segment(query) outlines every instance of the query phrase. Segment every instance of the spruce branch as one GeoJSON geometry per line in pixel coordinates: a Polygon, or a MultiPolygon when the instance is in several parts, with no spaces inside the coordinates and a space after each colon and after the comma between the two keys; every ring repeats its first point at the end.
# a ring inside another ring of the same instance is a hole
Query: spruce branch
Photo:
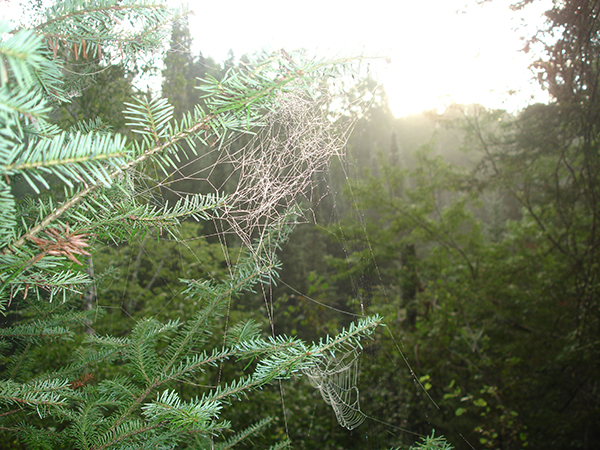
{"type": "MultiPolygon", "coordinates": [[[[0,403],[15,404],[25,407],[27,406],[39,408],[54,407],[61,407],[66,405],[66,390],[70,388],[70,384],[68,380],[53,379],[39,382],[23,383],[17,383],[11,380],[0,380],[0,403]]],[[[38,412],[41,416],[43,411],[38,409],[38,412]]]]}
{"type": "Polygon", "coordinates": [[[114,19],[118,17],[122,18],[124,12],[137,11],[143,8],[160,9],[165,10],[168,8],[163,4],[154,2],[152,5],[145,5],[138,1],[134,2],[121,2],[120,4],[115,1],[108,1],[100,2],[100,6],[93,6],[87,5],[83,8],[74,9],[75,6],[81,6],[72,0],[67,0],[55,6],[49,13],[53,18],[34,27],[34,30],[40,31],[55,23],[66,22],[71,19],[78,18],[89,20],[90,15],[94,16],[99,13],[100,17],[103,16],[108,19],[114,19]]]}
{"type": "Polygon", "coordinates": [[[271,417],[265,417],[259,421],[242,431],[237,433],[226,441],[221,443],[216,443],[214,447],[215,450],[229,450],[234,448],[238,444],[250,436],[257,434],[274,422],[275,419],[271,417]]]}
{"type": "MultiPolygon", "coordinates": [[[[128,103],[125,113],[132,131],[141,139],[129,142],[97,122],[80,123],[66,133],[46,121],[51,102],[69,100],[63,91],[62,58],[88,59],[119,51],[123,60],[160,44],[165,25],[175,17],[162,2],[131,0],[65,0],[47,11],[47,19],[32,30],[7,33],[0,24],[0,122],[5,130],[0,136],[0,220],[2,283],[0,294],[23,294],[23,303],[32,305],[37,317],[0,330],[2,353],[14,350],[16,355],[7,357],[4,372],[12,379],[0,381],[0,403],[9,407],[0,414],[8,423],[19,408],[25,420],[18,430],[23,442],[54,444],[43,426],[24,424],[36,414],[66,423],[61,436],[75,446],[88,449],[174,447],[183,436],[220,433],[231,425],[218,419],[226,402],[237,399],[275,379],[286,378],[337,351],[360,348],[360,339],[367,337],[381,321],[379,317],[364,320],[333,337],[311,345],[290,337],[260,339],[258,327],[248,322],[233,330],[223,347],[207,348],[210,336],[233,296],[255,289],[258,283],[273,283],[280,265],[275,254],[294,226],[298,212],[268,198],[281,219],[268,217],[261,223],[264,211],[258,207],[259,238],[252,244],[251,231],[244,243],[248,245],[228,279],[220,283],[188,280],[186,292],[202,305],[192,319],[181,325],[177,320],[164,324],[153,318],[139,321],[127,337],[88,335],[69,365],[36,376],[27,359],[45,342],[72,339],[69,325],[85,323],[87,313],[63,312],[57,302],[48,307],[56,293],[76,292],[92,278],[70,263],[81,265],[80,256],[90,257],[91,237],[117,239],[155,226],[172,232],[187,216],[206,221],[216,207],[232,217],[243,202],[217,194],[184,197],[173,206],[158,207],[146,192],[140,193],[136,178],[145,162],[153,160],[167,173],[184,144],[198,141],[221,146],[240,133],[264,137],[259,130],[301,116],[309,103],[318,112],[323,104],[311,90],[326,69],[343,61],[301,63],[282,51],[237,70],[229,70],[223,79],[207,78],[203,83],[205,109],[198,107],[174,122],[172,105],[159,98],[128,103]],[[178,383],[192,384],[193,377],[229,359],[258,361],[252,374],[222,383],[191,399],[179,391],[178,383]],[[58,178],[65,187],[63,201],[47,200],[16,202],[9,183],[14,176],[22,176],[34,190],[50,184],[50,177],[58,178]],[[118,365],[121,374],[110,379],[104,379],[103,365],[118,365]],[[300,113],[286,115],[295,106],[300,113]]],[[[233,437],[223,448],[228,448],[266,425],[266,420],[233,437]]],[[[298,178],[314,173],[315,165],[301,163],[298,178]]],[[[285,182],[290,180],[286,171],[276,175],[285,182]]],[[[290,199],[305,188],[288,191],[290,199]]],[[[319,145],[327,139],[313,138],[312,145],[319,145]]],[[[315,130],[325,123],[317,120],[315,130]]]]}
{"type": "MultiPolygon", "coordinates": [[[[166,131],[177,131],[171,137],[149,148],[141,150],[136,158],[124,163],[106,176],[105,183],[114,179],[122,173],[126,172],[170,148],[175,147],[178,143],[204,131],[214,130],[224,125],[228,128],[235,128],[235,123],[231,120],[239,116],[245,122],[247,114],[238,114],[242,111],[252,111],[252,116],[259,114],[261,106],[268,106],[269,102],[276,98],[275,93],[280,91],[295,80],[300,80],[312,72],[316,73],[324,67],[341,63],[335,60],[326,64],[320,63],[309,65],[303,70],[297,70],[273,81],[269,78],[262,80],[266,85],[247,92],[240,93],[234,90],[227,92],[227,97],[216,101],[211,104],[212,112],[202,117],[193,125],[185,129],[178,131],[167,124],[166,131]],[[259,100],[265,101],[259,105],[259,100]]],[[[35,226],[8,246],[3,252],[18,250],[27,240],[36,235],[45,228],[102,186],[99,182],[85,187],[43,219],[35,226]]],[[[248,78],[248,84],[265,68],[261,64],[251,74],[248,78]]],[[[157,126],[164,123],[159,121],[155,125],[154,137],[160,137],[157,126]]],[[[224,89],[221,84],[213,85],[213,89],[224,89]]],[[[163,108],[164,104],[158,102],[157,106],[163,108]]],[[[347,62],[351,60],[343,60],[347,62]]]]}
{"type": "MultiPolygon", "coordinates": [[[[100,60],[103,54],[102,47],[114,48],[121,57],[133,57],[136,53],[156,49],[164,42],[169,24],[186,15],[187,11],[178,12],[161,1],[151,2],[104,0],[82,3],[75,0],[66,0],[45,11],[47,19],[32,29],[43,36],[56,59],[60,46],[73,55],[75,59],[86,58],[90,55],[100,60]],[[125,25],[136,23],[135,27],[125,25]]],[[[104,49],[104,54],[109,53],[104,49]]]]}
{"type": "MultiPolygon", "coordinates": [[[[8,249],[13,252],[23,246],[26,240],[35,236],[56,220],[91,194],[104,185],[99,183],[87,186],[57,208],[32,228],[24,235],[20,237],[13,243],[8,246],[2,253],[6,253],[8,249]]],[[[158,153],[175,144],[186,137],[195,133],[202,129],[212,117],[207,117],[207,120],[196,124],[196,125],[172,137],[166,142],[148,150],[134,160],[123,164],[118,168],[108,174],[107,179],[112,180],[120,174],[129,170],[154,156],[158,153]]]]}
{"type": "Polygon", "coordinates": [[[89,450],[104,450],[113,446],[123,441],[139,436],[156,429],[164,425],[163,423],[156,423],[151,425],[137,426],[139,422],[135,422],[132,424],[126,424],[117,428],[110,434],[105,434],[103,441],[100,445],[94,445],[89,447],[89,450]]]}

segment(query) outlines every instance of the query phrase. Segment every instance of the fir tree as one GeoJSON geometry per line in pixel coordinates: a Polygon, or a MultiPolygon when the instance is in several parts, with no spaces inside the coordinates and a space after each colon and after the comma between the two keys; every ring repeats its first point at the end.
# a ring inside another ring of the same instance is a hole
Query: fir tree
{"type": "Polygon", "coordinates": [[[191,48],[192,40],[189,28],[183,19],[173,24],[170,47],[165,58],[165,69],[163,72],[162,92],[164,97],[169,99],[169,102],[173,105],[175,117],[180,118],[184,112],[188,111],[194,107],[199,101],[200,94],[198,89],[194,89],[197,78],[204,78],[204,74],[205,70],[200,66],[194,63],[191,53],[191,48]]]}
{"type": "Polygon", "coordinates": [[[47,10],[34,26],[13,30],[3,21],[0,25],[0,311],[5,317],[0,333],[0,429],[2,442],[33,448],[123,449],[128,448],[228,448],[267,425],[267,419],[221,443],[218,436],[232,425],[219,419],[223,407],[274,380],[288,378],[348,350],[358,350],[361,338],[369,335],[380,321],[380,317],[364,318],[336,335],[311,344],[283,336],[264,338],[250,321],[231,327],[223,346],[210,347],[206,343],[231,298],[275,278],[279,266],[273,254],[292,229],[294,210],[266,222],[254,244],[249,244],[228,278],[222,281],[185,280],[187,297],[199,304],[193,316],[163,323],[152,317],[139,321],[127,336],[104,336],[81,332],[102,310],[82,310],[80,297],[92,280],[82,264],[93,255],[96,243],[130,241],[157,229],[176,238],[180,224],[186,219],[205,220],[236,207],[229,198],[218,193],[183,196],[176,204],[162,206],[139,194],[136,171],[151,160],[167,173],[182,143],[206,143],[237,133],[256,133],[264,123],[265,112],[277,112],[288,95],[310,97],[315,79],[333,71],[331,64],[271,55],[246,65],[245,70],[230,70],[224,79],[204,81],[205,108],[197,107],[174,120],[173,107],[163,98],[141,98],[125,106],[130,130],[141,138],[133,141],[110,131],[99,121],[80,122],[66,131],[51,123],[48,114],[77,94],[92,76],[83,71],[67,78],[61,70],[67,59],[95,59],[106,65],[118,60],[125,65],[144,52],[155,50],[166,40],[169,24],[182,15],[159,3],[140,0],[64,1],[47,10]],[[211,367],[240,359],[246,365],[243,376],[206,387],[211,367]],[[19,179],[37,194],[23,199],[15,196],[14,187],[19,179]],[[62,346],[74,340],[76,349],[63,359],[48,361],[62,346]],[[184,398],[178,386],[196,386],[197,396],[184,398]],[[56,181],[64,186],[60,195],[47,187],[56,181]]]}

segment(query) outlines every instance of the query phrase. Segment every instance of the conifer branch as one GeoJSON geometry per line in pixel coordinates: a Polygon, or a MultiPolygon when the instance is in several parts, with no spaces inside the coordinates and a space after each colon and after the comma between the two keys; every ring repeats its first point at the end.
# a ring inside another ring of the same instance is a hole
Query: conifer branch
{"type": "MultiPolygon", "coordinates": [[[[188,280],[186,294],[201,305],[191,320],[162,323],[153,318],[138,321],[126,337],[87,335],[69,364],[37,374],[28,359],[43,345],[72,338],[76,325],[87,324],[91,311],[78,312],[65,305],[92,277],[78,268],[80,256],[90,257],[91,238],[116,240],[156,225],[172,233],[185,217],[210,220],[209,211],[220,208],[229,215],[238,205],[222,194],[190,196],[168,206],[159,207],[140,191],[135,172],[148,161],[155,161],[164,171],[171,168],[185,142],[222,142],[237,133],[257,134],[254,130],[273,125],[264,111],[286,112],[291,106],[286,99],[294,92],[306,103],[318,97],[309,91],[322,68],[338,62],[296,64],[285,52],[278,52],[256,64],[229,71],[220,79],[207,77],[202,87],[205,107],[198,106],[180,120],[173,121],[173,107],[163,98],[130,103],[125,113],[132,131],[142,139],[128,143],[119,135],[106,130],[100,122],[80,123],[67,132],[49,123],[47,101],[67,101],[70,94],[63,93],[63,55],[102,58],[102,45],[118,45],[124,59],[160,44],[165,24],[177,17],[163,5],[139,0],[100,0],[93,2],[66,0],[49,10],[47,20],[33,29],[12,32],[0,22],[0,121],[6,125],[0,140],[0,224],[2,277],[1,306],[22,292],[17,323],[0,329],[0,349],[5,359],[0,382],[1,423],[21,423],[16,431],[24,444],[68,446],[95,449],[172,446],[191,433],[208,436],[229,428],[229,422],[218,420],[224,405],[275,379],[285,378],[346,345],[354,348],[379,324],[378,319],[365,320],[334,337],[310,346],[294,338],[259,339],[259,326],[248,322],[231,331],[238,339],[226,341],[222,347],[209,348],[209,337],[232,298],[261,284],[273,282],[280,267],[275,253],[291,232],[294,212],[290,206],[278,219],[267,218],[255,243],[248,237],[246,249],[228,278],[218,283],[188,280]],[[201,385],[193,378],[229,359],[256,360],[256,369],[250,374],[222,382],[191,399],[179,390],[177,384],[201,385]],[[11,179],[21,175],[31,188],[48,187],[53,176],[66,187],[59,203],[54,198],[17,202],[11,179]],[[66,424],[56,437],[50,436],[45,418],[66,424]],[[126,18],[130,23],[139,22],[139,30],[112,26],[126,18]],[[118,365],[120,375],[108,376],[103,366],[118,365]],[[51,302],[57,293],[62,294],[62,302],[51,302]]],[[[228,448],[267,425],[267,419],[238,434],[221,448],[228,448]]],[[[311,166],[298,176],[312,176],[311,166]]]]}
{"type": "MultiPolygon", "coordinates": [[[[24,235],[8,246],[3,252],[5,255],[8,249],[13,252],[21,247],[27,239],[31,239],[60,217],[67,211],[75,206],[103,185],[99,183],[84,188],[70,199],[66,201],[32,228],[24,235]]],[[[205,129],[207,123],[215,117],[208,115],[205,119],[187,130],[179,133],[171,138],[166,142],[148,150],[134,160],[126,163],[111,172],[107,177],[111,180],[141,163],[151,158],[160,152],[193,134],[201,130],[205,129]]]]}
{"type": "Polygon", "coordinates": [[[160,3],[149,5],[141,5],[138,3],[134,3],[130,5],[122,4],[123,5],[117,4],[98,7],[87,7],[83,9],[75,11],[71,11],[61,16],[57,16],[52,19],[42,23],[33,28],[35,31],[41,31],[53,24],[66,21],[75,18],[87,18],[90,14],[101,13],[111,18],[110,13],[121,12],[138,11],[142,8],[167,10],[168,8],[164,4],[160,3]]]}

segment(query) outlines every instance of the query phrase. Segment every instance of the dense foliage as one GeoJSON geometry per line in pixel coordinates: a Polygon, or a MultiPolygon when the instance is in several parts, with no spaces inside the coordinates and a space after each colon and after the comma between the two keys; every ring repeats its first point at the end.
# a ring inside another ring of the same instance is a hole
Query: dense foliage
{"type": "MultiPolygon", "coordinates": [[[[82,2],[64,2],[28,31],[2,30],[0,112],[1,198],[1,300],[6,316],[0,330],[0,439],[15,448],[133,448],[152,443],[162,447],[253,448],[292,444],[299,448],[448,448],[443,435],[458,449],[599,448],[600,399],[599,234],[599,131],[600,5],[588,0],[554,1],[545,27],[525,40],[525,50],[535,55],[532,69],[553,98],[549,104],[533,104],[514,114],[473,105],[455,105],[447,110],[395,119],[387,107],[385,93],[370,79],[344,93],[347,103],[370,97],[371,109],[346,113],[356,124],[347,145],[338,146],[330,168],[309,173],[311,184],[300,203],[311,214],[302,216],[291,204],[276,216],[264,216],[246,237],[222,220],[238,190],[240,176],[222,155],[243,152],[265,128],[266,113],[281,106],[282,93],[294,91],[318,104],[332,71],[284,51],[258,60],[246,56],[220,64],[202,55],[191,55],[191,34],[180,14],[132,1],[130,12],[149,27],[139,38],[120,39],[109,20],[121,19],[123,2],[102,1],[107,14],[79,13],[88,18],[69,30],[71,41],[56,38],[82,2]],[[361,412],[352,431],[344,428],[319,379],[296,376],[353,358],[361,345],[360,376],[356,386],[361,412]],[[171,36],[162,71],[162,99],[134,91],[133,77],[149,65],[141,51],[166,42],[171,36]],[[367,342],[358,343],[381,319],[384,324],[367,342]]],[[[517,10],[537,0],[526,0],[512,5],[517,10]]],[[[278,122],[275,135],[291,130],[278,122]]]]}
{"type": "MultiPolygon", "coordinates": [[[[549,104],[534,104],[513,115],[472,105],[455,105],[442,114],[433,113],[393,120],[383,102],[358,124],[349,143],[347,158],[333,168],[329,185],[338,191],[334,210],[322,214],[320,224],[329,231],[321,237],[322,258],[304,257],[300,266],[309,275],[305,291],[313,300],[357,314],[368,311],[384,315],[388,328],[364,354],[362,394],[374,420],[356,445],[360,448],[410,442],[413,437],[396,426],[421,435],[438,430],[459,448],[595,448],[599,446],[600,399],[598,395],[600,326],[598,288],[598,195],[600,171],[598,130],[599,4],[583,0],[557,3],[547,13],[547,27],[528,39],[526,49],[535,53],[534,71],[553,99],[549,104]],[[342,220],[331,223],[336,213],[342,220]]],[[[323,308],[307,320],[291,320],[289,326],[310,337],[309,328],[345,317],[323,308]]],[[[306,305],[290,292],[281,295],[282,304],[307,318],[306,305]]]]}
{"type": "MultiPolygon", "coordinates": [[[[265,428],[273,419],[256,417],[248,428],[234,435],[230,421],[221,418],[223,408],[252,391],[317,368],[344,353],[358,351],[361,342],[382,320],[378,317],[363,318],[310,345],[294,337],[262,333],[260,324],[246,317],[237,321],[229,312],[232,301],[241,294],[274,282],[279,265],[275,252],[288,237],[300,212],[292,194],[285,205],[280,198],[263,194],[264,206],[253,215],[261,226],[222,268],[224,250],[204,240],[199,223],[224,217],[232,227],[243,218],[251,198],[227,195],[222,191],[181,195],[173,202],[161,201],[161,187],[151,174],[176,172],[183,156],[195,155],[196,145],[210,146],[244,133],[258,136],[243,151],[253,152],[260,145],[262,128],[275,126],[283,143],[289,131],[279,117],[305,117],[316,101],[315,79],[337,75],[339,65],[274,54],[248,62],[243,69],[227,71],[220,79],[209,77],[202,83],[203,104],[176,113],[166,99],[132,93],[130,78],[119,78],[146,53],[160,48],[180,14],[157,2],[105,0],[92,2],[62,1],[41,14],[33,26],[12,30],[6,22],[0,22],[0,272],[0,312],[4,317],[0,331],[0,437],[3,447],[108,449],[143,448],[230,448],[265,428]],[[101,281],[116,279],[127,251],[138,251],[137,260],[129,280],[134,287],[119,306],[119,288],[110,302],[103,301],[114,292],[101,281]],[[185,272],[182,288],[168,302],[160,294],[171,288],[160,273],[163,265],[185,272]],[[115,82],[102,85],[115,100],[99,106],[92,89],[82,96],[97,71],[115,82]],[[135,319],[122,326],[97,322],[112,305],[135,319]],[[141,256],[164,253],[163,262],[149,276],[141,256]],[[161,302],[182,307],[165,316],[155,306],[161,302]],[[112,125],[88,114],[112,115],[112,125]],[[164,241],[159,248],[150,244],[148,235],[164,241]],[[126,124],[112,113],[123,107],[126,124]],[[189,267],[205,255],[201,270],[189,267]],[[126,127],[130,137],[111,131],[126,127]],[[179,255],[173,266],[167,255],[179,255]]],[[[318,158],[308,141],[302,141],[288,151],[318,158]]],[[[313,166],[296,166],[298,179],[310,178],[313,166]]],[[[338,142],[324,133],[320,142],[334,151],[338,142]]],[[[320,123],[294,121],[316,135],[320,123]]],[[[290,444],[285,435],[279,436],[272,448],[283,448],[290,444]]],[[[253,192],[247,175],[238,177],[248,192],[253,192]]]]}

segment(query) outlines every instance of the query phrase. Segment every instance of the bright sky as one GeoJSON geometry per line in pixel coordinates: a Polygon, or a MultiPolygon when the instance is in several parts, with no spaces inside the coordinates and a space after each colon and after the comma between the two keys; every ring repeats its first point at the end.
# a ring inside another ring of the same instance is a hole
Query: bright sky
{"type": "MultiPolygon", "coordinates": [[[[528,35],[542,22],[542,13],[551,6],[552,0],[538,0],[523,13],[511,12],[508,6],[516,0],[494,0],[481,6],[474,0],[309,0],[296,1],[274,0],[229,0],[225,2],[192,0],[167,0],[175,5],[187,1],[194,13],[190,18],[190,27],[194,42],[194,54],[200,52],[219,61],[224,61],[230,48],[237,57],[260,49],[275,50],[283,48],[289,51],[304,49],[318,56],[383,56],[391,59],[391,64],[372,65],[372,75],[384,84],[392,110],[397,117],[435,108],[442,109],[449,103],[480,103],[486,106],[514,110],[524,106],[533,95],[537,101],[546,101],[547,97],[531,79],[531,73],[528,68],[532,57],[519,51],[523,44],[519,36],[528,35]],[[508,91],[517,91],[512,96],[508,91]]],[[[3,3],[0,9],[8,8],[13,13],[18,0],[3,3]]]]}
{"type": "Polygon", "coordinates": [[[518,51],[524,45],[519,38],[525,31],[515,31],[518,25],[533,28],[542,21],[542,14],[549,6],[551,0],[541,0],[528,9],[522,20],[507,7],[513,1],[499,0],[480,6],[473,0],[344,0],[304,0],[300,2],[288,2],[280,0],[229,0],[225,2],[190,2],[190,8],[196,12],[189,20],[196,50],[221,62],[231,47],[237,57],[264,48],[275,50],[282,48],[289,50],[303,48],[320,55],[344,56],[353,55],[377,55],[389,57],[392,62],[377,70],[378,79],[383,82],[393,111],[397,117],[439,107],[449,103],[481,103],[489,107],[498,107],[513,110],[525,104],[533,94],[540,102],[548,99],[531,80],[531,74],[528,68],[531,56],[518,51]],[[518,91],[516,95],[508,96],[509,90],[518,91]]]}

